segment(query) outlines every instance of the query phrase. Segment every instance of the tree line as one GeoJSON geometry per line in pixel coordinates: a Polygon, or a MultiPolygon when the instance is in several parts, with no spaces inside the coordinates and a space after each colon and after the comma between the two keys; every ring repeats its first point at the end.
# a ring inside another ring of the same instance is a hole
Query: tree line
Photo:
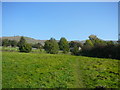
{"type": "Polygon", "coordinates": [[[85,41],[87,42],[85,42],[82,49],[79,53],[79,55],[88,56],[92,57],[105,58],[120,59],[120,44],[118,43],[114,44],[116,43],[113,43],[113,41],[105,41],[98,38],[94,35],[90,35],[89,38],[90,39],[85,41]]]}
{"type": "Polygon", "coordinates": [[[78,42],[74,41],[68,42],[66,38],[62,37],[59,41],[55,40],[55,38],[50,38],[50,40],[46,40],[44,45],[40,44],[42,43],[31,44],[27,43],[24,37],[21,37],[19,42],[18,42],[14,40],[3,39],[2,42],[2,46],[8,47],[7,46],[15,47],[19,47],[19,51],[21,52],[25,52],[27,53],[31,51],[33,49],[31,48],[43,49],[48,53],[52,54],[56,54],[59,53],[60,50],[61,52],[66,54],[67,53],[71,53],[72,55],[76,55],[81,56],[79,55],[86,56],[94,57],[107,58],[120,59],[120,54],[119,56],[120,50],[120,44],[114,44],[113,41],[106,41],[102,40],[95,35],[90,35],[88,40],[85,41],[85,43],[78,42]]]}

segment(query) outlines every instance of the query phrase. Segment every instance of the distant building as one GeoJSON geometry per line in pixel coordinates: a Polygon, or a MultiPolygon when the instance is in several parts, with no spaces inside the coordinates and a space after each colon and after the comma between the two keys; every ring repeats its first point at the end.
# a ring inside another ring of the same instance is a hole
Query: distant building
{"type": "Polygon", "coordinates": [[[79,47],[78,49],[81,50],[83,48],[79,47]]]}
{"type": "MultiPolygon", "coordinates": [[[[83,48],[79,47],[78,46],[78,50],[81,50],[83,48]]],[[[70,50],[73,50],[75,48],[71,47],[70,50]]]]}

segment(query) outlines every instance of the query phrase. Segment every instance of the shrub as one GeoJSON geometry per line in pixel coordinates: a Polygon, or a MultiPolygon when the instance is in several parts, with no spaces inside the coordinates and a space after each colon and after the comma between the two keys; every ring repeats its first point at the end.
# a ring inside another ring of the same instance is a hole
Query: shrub
{"type": "Polygon", "coordinates": [[[26,43],[25,44],[20,46],[19,48],[20,52],[24,52],[29,53],[32,49],[31,45],[26,43]]]}
{"type": "Polygon", "coordinates": [[[59,50],[59,47],[57,42],[54,38],[50,38],[52,39],[46,41],[44,47],[45,51],[48,53],[53,54],[57,54],[59,50]]]}
{"type": "Polygon", "coordinates": [[[59,47],[61,51],[62,49],[64,54],[65,53],[69,52],[69,44],[66,38],[62,37],[59,42],[59,47]]]}
{"type": "Polygon", "coordinates": [[[26,52],[27,53],[31,51],[32,50],[32,46],[30,44],[26,43],[26,39],[25,41],[24,37],[21,37],[21,38],[18,44],[20,52],[26,52]]]}
{"type": "Polygon", "coordinates": [[[76,44],[71,51],[72,54],[75,55],[79,55],[80,50],[79,52],[79,46],[78,48],[76,44]]]}
{"type": "Polygon", "coordinates": [[[9,42],[9,40],[7,39],[3,39],[2,42],[2,46],[6,47],[10,45],[9,42]]]}

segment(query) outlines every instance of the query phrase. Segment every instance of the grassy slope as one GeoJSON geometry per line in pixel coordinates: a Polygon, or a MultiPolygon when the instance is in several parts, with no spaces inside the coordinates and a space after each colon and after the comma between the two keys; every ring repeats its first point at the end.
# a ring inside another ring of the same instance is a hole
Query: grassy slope
{"type": "Polygon", "coordinates": [[[3,88],[40,88],[45,87],[50,88],[59,87],[78,88],[76,87],[83,88],[93,88],[97,86],[104,86],[110,88],[117,88],[118,82],[118,77],[120,73],[118,73],[118,60],[107,59],[103,59],[84,57],[80,56],[62,55],[42,54],[23,53],[13,52],[3,52],[3,59],[2,63],[3,69],[3,80],[2,85],[3,83],[3,88]]]}
{"type": "MultiPolygon", "coordinates": [[[[44,45],[44,42],[47,40],[37,40],[33,38],[29,37],[24,37],[28,43],[30,43],[34,44],[39,42],[44,45]]],[[[21,36],[12,36],[10,37],[2,37],[2,39],[15,40],[18,42],[20,40],[21,36]]],[[[1,36],[0,38],[0,44],[1,42],[1,36]]]]}

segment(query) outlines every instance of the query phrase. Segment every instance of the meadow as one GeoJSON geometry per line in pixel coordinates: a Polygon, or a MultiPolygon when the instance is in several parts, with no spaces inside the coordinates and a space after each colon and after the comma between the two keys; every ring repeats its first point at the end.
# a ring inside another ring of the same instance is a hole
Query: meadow
{"type": "Polygon", "coordinates": [[[80,56],[76,56],[61,54],[56,54],[36,53],[27,53],[13,52],[9,52],[3,51],[2,54],[2,87],[5,88],[95,88],[99,86],[101,86],[107,88],[118,88],[119,83],[120,81],[120,77],[119,79],[120,72],[118,72],[118,65],[120,62],[119,60],[112,59],[96,58],[80,56]]]}

